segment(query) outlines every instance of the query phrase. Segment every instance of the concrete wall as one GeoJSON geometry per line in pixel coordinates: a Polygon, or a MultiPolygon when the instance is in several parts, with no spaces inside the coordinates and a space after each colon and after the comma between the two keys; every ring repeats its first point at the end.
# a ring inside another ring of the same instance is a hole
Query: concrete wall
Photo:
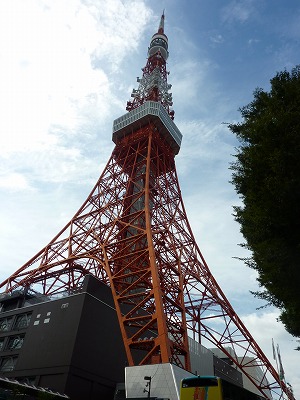
{"type": "Polygon", "coordinates": [[[155,364],[151,365],[127,367],[125,370],[125,378],[126,398],[147,398],[147,393],[148,387],[146,387],[147,381],[143,378],[147,376],[151,377],[151,397],[158,397],[164,399],[179,400],[180,388],[180,383],[182,378],[194,375],[174,365],[167,363],[163,364],[155,364]]]}

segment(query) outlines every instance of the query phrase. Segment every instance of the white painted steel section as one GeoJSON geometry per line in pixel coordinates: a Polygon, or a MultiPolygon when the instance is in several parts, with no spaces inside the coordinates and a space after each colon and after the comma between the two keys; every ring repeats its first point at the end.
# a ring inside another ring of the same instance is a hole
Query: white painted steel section
{"type": "Polygon", "coordinates": [[[158,118],[162,124],[164,128],[163,133],[168,139],[173,141],[178,153],[181,143],[182,139],[182,135],[177,127],[170,117],[165,109],[160,103],[152,101],[148,101],[143,104],[137,108],[114,120],[113,125],[113,141],[116,143],[119,137],[121,137],[131,132],[131,129],[126,129],[132,125],[138,125],[139,122],[141,126],[145,125],[148,120],[143,121],[144,117],[150,116],[150,120],[154,120],[158,118]]]}

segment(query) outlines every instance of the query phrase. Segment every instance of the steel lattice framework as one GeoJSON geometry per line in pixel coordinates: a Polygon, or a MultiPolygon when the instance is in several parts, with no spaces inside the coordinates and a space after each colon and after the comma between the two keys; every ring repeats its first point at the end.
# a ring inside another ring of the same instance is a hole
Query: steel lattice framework
{"type": "Polygon", "coordinates": [[[67,291],[71,294],[79,289],[86,274],[92,274],[111,287],[129,365],[171,362],[190,371],[188,333],[200,342],[204,340],[223,351],[245,374],[267,399],[273,394],[279,399],[283,399],[285,393],[290,400],[293,396],[237,315],[212,275],[197,245],[187,218],[177,177],[174,158],[180,147],[180,134],[172,120],[171,99],[165,71],[167,48],[167,39],[163,32],[163,15],[159,30],[153,37],[149,51],[149,58],[133,102],[127,105],[130,112],[116,121],[113,136],[116,146],[101,176],[85,202],[72,219],[48,245],[0,285],[9,293],[21,288],[35,290],[45,295],[53,295],[67,291]],[[261,375],[253,375],[253,367],[260,367],[261,375]],[[161,72],[160,79],[156,80],[157,70],[161,72]],[[166,43],[158,43],[156,39],[163,39],[166,43]]]}

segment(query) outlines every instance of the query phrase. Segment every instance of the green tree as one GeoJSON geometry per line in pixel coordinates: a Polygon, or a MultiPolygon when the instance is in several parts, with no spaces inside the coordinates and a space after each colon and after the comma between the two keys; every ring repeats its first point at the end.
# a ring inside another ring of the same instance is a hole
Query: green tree
{"type": "Polygon", "coordinates": [[[237,137],[240,143],[235,156],[235,161],[231,164],[232,174],[232,182],[244,205],[234,207],[234,215],[236,220],[240,225],[246,243],[243,245],[251,251],[251,257],[244,260],[246,264],[258,271],[258,281],[262,290],[254,293],[258,297],[279,308],[281,312],[280,317],[287,331],[296,337],[300,337],[300,65],[289,71],[278,72],[275,77],[270,80],[271,86],[270,93],[258,88],[254,92],[254,98],[252,102],[239,110],[243,119],[241,123],[228,125],[230,129],[237,137]]]}

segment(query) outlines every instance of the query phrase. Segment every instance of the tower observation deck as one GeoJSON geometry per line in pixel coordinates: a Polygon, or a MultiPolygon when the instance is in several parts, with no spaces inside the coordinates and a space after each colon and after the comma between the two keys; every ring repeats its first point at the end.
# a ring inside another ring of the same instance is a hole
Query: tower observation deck
{"type": "Polygon", "coordinates": [[[146,65],[141,78],[137,78],[138,88],[133,91],[126,107],[127,113],[114,121],[112,137],[115,147],[105,168],[86,200],[68,224],[41,250],[0,285],[5,292],[12,293],[16,290],[33,291],[49,296],[65,292],[74,293],[80,288],[86,275],[90,273],[110,287],[129,365],[138,365],[170,363],[187,370],[191,370],[188,340],[188,335],[200,343],[208,343],[222,351],[250,380],[264,398],[271,398],[270,393],[278,399],[283,399],[285,395],[292,400],[293,396],[236,313],[210,271],[193,235],[183,203],[175,166],[175,156],[180,150],[182,136],[175,124],[172,98],[166,65],[168,57],[168,39],[164,32],[164,15],[161,15],[158,31],[151,38],[146,65]],[[252,374],[259,366],[261,375],[252,374]]]}
{"type": "Polygon", "coordinates": [[[160,133],[161,137],[168,143],[174,152],[174,154],[178,154],[182,139],[182,135],[178,128],[170,117],[163,105],[155,101],[150,101],[148,100],[140,106],[125,114],[114,121],[113,126],[113,140],[116,144],[124,137],[130,134],[133,129],[141,128],[151,123],[155,126],[160,133]]]}

